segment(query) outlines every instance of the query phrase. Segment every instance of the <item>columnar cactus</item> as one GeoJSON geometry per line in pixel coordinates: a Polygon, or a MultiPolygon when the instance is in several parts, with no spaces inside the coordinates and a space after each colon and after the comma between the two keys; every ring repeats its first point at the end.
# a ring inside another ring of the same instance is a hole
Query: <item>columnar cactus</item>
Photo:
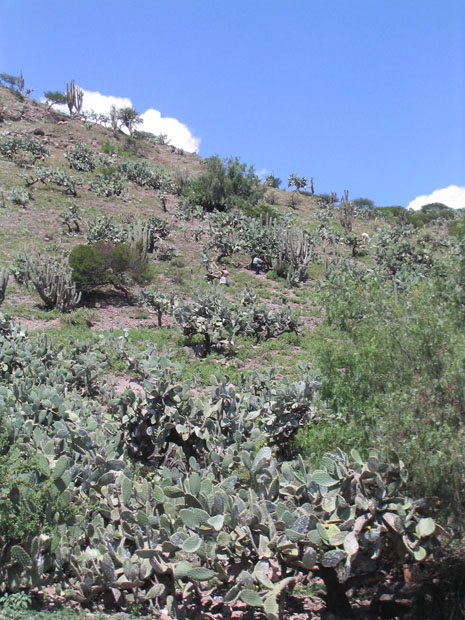
{"type": "Polygon", "coordinates": [[[355,210],[353,204],[349,201],[348,196],[348,192],[349,191],[345,190],[344,195],[340,202],[339,209],[339,218],[342,225],[347,236],[352,230],[353,221],[355,214],[355,210]]]}
{"type": "Polygon", "coordinates": [[[66,85],[66,102],[68,106],[70,115],[73,114],[73,110],[75,110],[76,114],[79,115],[82,108],[83,100],[84,95],[83,90],[76,86],[73,79],[69,84],[66,85]]]}
{"type": "Polygon", "coordinates": [[[7,269],[2,269],[0,272],[0,304],[4,301],[5,295],[6,290],[9,278],[9,270],[7,269]]]}
{"type": "Polygon", "coordinates": [[[281,246],[279,252],[279,256],[274,260],[278,263],[283,262],[288,265],[287,279],[289,283],[299,282],[305,280],[307,269],[314,255],[313,248],[310,238],[304,231],[294,228],[282,231],[281,240],[281,246]]]}
{"type": "Polygon", "coordinates": [[[27,257],[27,272],[31,281],[47,308],[56,309],[61,312],[66,313],[74,309],[80,301],[81,293],[77,293],[75,286],[72,280],[72,270],[69,265],[67,257],[63,255],[60,260],[50,256],[37,254],[27,257]]]}

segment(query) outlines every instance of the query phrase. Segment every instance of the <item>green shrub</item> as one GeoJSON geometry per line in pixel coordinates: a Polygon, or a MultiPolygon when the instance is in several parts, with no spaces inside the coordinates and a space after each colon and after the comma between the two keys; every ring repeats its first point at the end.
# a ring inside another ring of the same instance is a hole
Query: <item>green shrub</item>
{"type": "Polygon", "coordinates": [[[455,215],[454,210],[441,203],[431,203],[421,207],[421,210],[417,211],[406,211],[406,216],[407,222],[417,228],[433,222],[449,221],[449,220],[454,219],[455,215]]]}
{"type": "MultiPolygon", "coordinates": [[[[463,511],[465,500],[456,481],[465,477],[462,455],[465,449],[465,428],[463,421],[465,410],[465,335],[463,331],[464,302],[463,257],[453,254],[446,260],[434,265],[430,277],[410,280],[408,287],[399,288],[397,281],[386,281],[382,274],[342,266],[331,274],[320,295],[326,315],[323,325],[315,335],[316,363],[322,374],[321,397],[330,407],[333,416],[340,415],[340,424],[347,424],[347,437],[355,438],[354,429],[358,429],[358,445],[375,446],[388,456],[393,447],[409,469],[411,493],[421,491],[432,505],[439,500],[445,515],[455,515],[457,527],[464,527],[463,511]]],[[[336,426],[333,439],[338,439],[340,429],[336,426]]]]}
{"type": "Polygon", "coordinates": [[[417,211],[418,212],[406,212],[406,219],[408,223],[416,228],[420,228],[429,223],[432,219],[428,214],[417,211]]]}
{"type": "Polygon", "coordinates": [[[128,294],[128,288],[133,281],[144,285],[151,280],[150,270],[144,257],[143,248],[139,245],[132,246],[128,244],[101,241],[94,245],[81,245],[74,247],[70,254],[70,265],[73,270],[73,279],[78,289],[85,293],[102,286],[109,285],[128,294]]]}
{"type": "Polygon", "coordinates": [[[280,213],[274,209],[268,204],[262,203],[257,205],[253,205],[249,203],[239,204],[238,207],[243,213],[249,217],[254,218],[258,218],[263,221],[269,218],[278,218],[280,215],[280,213]]]}
{"type": "Polygon", "coordinates": [[[27,610],[31,606],[32,602],[32,596],[28,593],[24,591],[18,591],[20,592],[10,593],[12,594],[6,593],[1,597],[0,601],[3,611],[16,613],[22,610],[27,610]]]}
{"type": "Polygon", "coordinates": [[[118,151],[118,145],[111,143],[108,139],[101,144],[101,145],[100,149],[102,153],[109,156],[117,153],[118,151]]]}
{"type": "Polygon", "coordinates": [[[105,269],[104,260],[98,248],[94,246],[84,245],[78,245],[71,250],[69,258],[69,263],[73,271],[73,279],[79,291],[88,292],[104,283],[106,279],[105,274],[105,269]]]}
{"type": "Polygon", "coordinates": [[[277,261],[274,266],[272,270],[267,273],[267,279],[276,280],[281,279],[286,280],[288,275],[289,269],[289,264],[285,261],[277,261]]]}
{"type": "Polygon", "coordinates": [[[372,210],[375,208],[375,204],[373,200],[366,198],[359,198],[352,200],[352,202],[357,209],[364,210],[368,210],[366,211],[372,210]]]}
{"type": "Polygon", "coordinates": [[[465,236],[465,218],[463,218],[451,224],[449,224],[449,233],[450,235],[458,237],[465,236]]]}
{"type": "Polygon", "coordinates": [[[367,452],[370,447],[368,438],[361,433],[359,424],[354,421],[350,421],[344,422],[330,415],[327,419],[323,419],[311,425],[300,429],[297,434],[295,440],[295,446],[297,451],[309,458],[315,466],[319,466],[324,455],[329,451],[333,450],[335,445],[340,446],[345,452],[349,453],[353,449],[357,449],[362,453],[367,452]]]}
{"type": "Polygon", "coordinates": [[[435,218],[442,219],[452,219],[454,216],[454,210],[443,203],[439,203],[431,203],[421,206],[421,212],[431,216],[435,218]]]}
{"type": "Polygon", "coordinates": [[[374,207],[374,214],[387,218],[397,218],[406,210],[401,206],[391,206],[387,207],[374,207]]]}
{"type": "Polygon", "coordinates": [[[126,243],[108,244],[100,242],[96,247],[103,257],[106,269],[119,278],[124,274],[137,283],[146,284],[149,279],[147,268],[147,262],[141,244],[130,245],[126,243]]]}

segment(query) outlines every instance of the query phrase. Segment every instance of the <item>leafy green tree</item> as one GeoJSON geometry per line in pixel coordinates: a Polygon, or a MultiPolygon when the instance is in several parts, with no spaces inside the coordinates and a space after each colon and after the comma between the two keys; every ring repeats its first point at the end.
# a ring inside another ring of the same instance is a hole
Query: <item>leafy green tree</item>
{"type": "Polygon", "coordinates": [[[445,204],[436,202],[437,203],[430,203],[421,207],[421,213],[425,214],[431,219],[454,219],[454,210],[446,205],[445,204]]]}
{"type": "Polygon", "coordinates": [[[59,91],[44,91],[44,95],[47,101],[47,105],[50,110],[53,105],[67,105],[67,98],[66,94],[59,91]]]}
{"type": "Polygon", "coordinates": [[[5,73],[1,73],[0,76],[0,83],[6,87],[11,89],[12,88],[16,88],[17,82],[17,76],[5,73]]]}
{"type": "Polygon", "coordinates": [[[375,205],[374,201],[367,198],[359,198],[352,200],[352,204],[357,208],[363,210],[369,210],[374,209],[375,205]]]}
{"type": "Polygon", "coordinates": [[[127,128],[131,136],[135,130],[136,126],[141,124],[143,122],[141,117],[135,109],[131,107],[126,107],[118,110],[118,118],[122,125],[127,128]]]}
{"type": "Polygon", "coordinates": [[[208,211],[216,210],[227,210],[236,206],[242,206],[246,204],[256,205],[265,191],[261,185],[258,177],[255,173],[253,166],[247,167],[247,163],[243,163],[236,157],[222,160],[216,155],[207,159],[205,172],[187,186],[184,193],[192,204],[200,205],[208,211]]]}
{"type": "Polygon", "coordinates": [[[33,91],[29,88],[25,88],[25,81],[21,70],[19,76],[15,76],[10,74],[4,73],[0,73],[0,83],[11,90],[17,97],[17,98],[22,99],[24,95],[27,96],[33,91]]]}

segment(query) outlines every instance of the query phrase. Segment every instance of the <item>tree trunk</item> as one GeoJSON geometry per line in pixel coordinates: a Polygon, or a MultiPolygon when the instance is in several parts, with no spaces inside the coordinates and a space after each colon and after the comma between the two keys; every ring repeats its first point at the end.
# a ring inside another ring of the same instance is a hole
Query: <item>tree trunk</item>
{"type": "Polygon", "coordinates": [[[327,611],[346,618],[350,618],[353,617],[354,613],[346,594],[345,585],[340,583],[337,577],[336,571],[332,568],[320,567],[318,572],[325,584],[327,593],[326,598],[326,605],[327,611]]]}

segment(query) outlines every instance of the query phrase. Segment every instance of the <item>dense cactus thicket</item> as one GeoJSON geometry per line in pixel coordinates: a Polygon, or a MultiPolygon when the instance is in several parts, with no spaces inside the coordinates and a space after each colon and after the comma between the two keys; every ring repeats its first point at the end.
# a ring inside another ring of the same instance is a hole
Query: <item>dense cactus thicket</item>
{"type": "Polygon", "coordinates": [[[263,611],[268,619],[282,618],[286,595],[303,576],[319,576],[326,584],[328,609],[350,612],[347,593],[356,584],[372,579],[383,563],[425,558],[437,530],[433,519],[421,516],[421,504],[402,496],[401,488],[405,475],[402,463],[383,464],[373,452],[366,462],[355,452],[349,457],[339,450],[326,456],[320,469],[311,469],[303,460],[281,455],[280,441],[301,425],[314,423],[316,384],[309,374],[296,384],[280,384],[275,378],[256,376],[236,389],[227,379],[213,383],[211,401],[200,401],[182,381],[183,369],[153,348],[141,353],[123,338],[57,346],[44,336],[30,336],[3,318],[0,349],[2,438],[9,437],[9,446],[0,456],[2,464],[11,463],[0,492],[2,504],[9,506],[9,520],[0,522],[4,534],[0,567],[3,591],[14,592],[23,587],[61,584],[61,592],[87,605],[102,599],[124,609],[137,602],[155,610],[166,607],[179,618],[190,618],[198,606],[198,593],[205,588],[222,598],[225,612],[237,599],[263,611]],[[98,380],[112,352],[140,374],[144,391],[115,396],[98,380]],[[143,462],[157,466],[140,469],[143,462]],[[33,532],[27,524],[34,517],[33,532]]]}
{"type": "Polygon", "coordinates": [[[208,354],[213,346],[232,346],[238,335],[254,336],[258,342],[263,339],[267,340],[288,331],[298,333],[301,326],[301,321],[297,314],[288,307],[284,307],[279,310],[270,310],[263,304],[243,302],[253,294],[249,289],[247,296],[243,296],[240,303],[233,303],[228,300],[220,287],[211,286],[207,289],[192,292],[190,300],[186,302],[173,296],[169,300],[165,297],[161,298],[147,291],[142,291],[141,304],[158,312],[163,302],[163,311],[170,311],[176,323],[182,328],[184,335],[191,339],[196,335],[204,337],[205,354],[208,354]]]}
{"type": "Polygon", "coordinates": [[[260,256],[266,268],[277,270],[281,268],[289,284],[296,284],[305,280],[307,275],[307,270],[311,262],[316,256],[315,247],[319,240],[315,235],[311,235],[296,227],[286,217],[272,218],[264,218],[247,216],[242,211],[235,210],[224,213],[220,212],[213,213],[209,218],[210,238],[208,248],[217,250],[219,259],[243,253],[260,256]]]}
{"type": "Polygon", "coordinates": [[[88,244],[94,244],[100,241],[117,242],[129,242],[137,244],[140,243],[146,252],[153,253],[156,245],[159,240],[164,239],[170,234],[170,227],[168,223],[152,215],[146,218],[139,218],[127,224],[123,224],[115,220],[112,216],[105,215],[93,218],[87,225],[86,240],[88,244]]]}

